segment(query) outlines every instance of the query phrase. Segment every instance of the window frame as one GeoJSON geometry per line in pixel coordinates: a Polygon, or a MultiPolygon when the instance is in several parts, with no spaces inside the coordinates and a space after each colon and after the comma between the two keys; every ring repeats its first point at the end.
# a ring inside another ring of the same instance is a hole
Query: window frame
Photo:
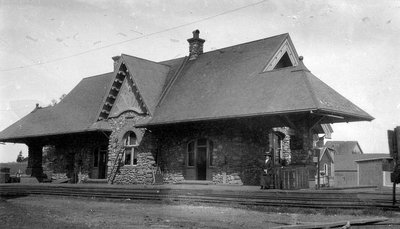
{"type": "Polygon", "coordinates": [[[207,167],[215,167],[215,161],[213,157],[214,155],[214,143],[211,139],[207,138],[199,138],[191,140],[187,143],[186,150],[186,163],[185,163],[188,168],[195,168],[197,164],[197,156],[198,148],[206,148],[206,161],[207,167]],[[198,145],[198,141],[205,139],[207,143],[198,145]],[[193,155],[193,165],[190,165],[190,158],[192,158],[188,155],[192,154],[193,155]],[[191,153],[190,149],[192,143],[193,145],[192,153],[191,153]]]}
{"type": "Polygon", "coordinates": [[[126,166],[136,166],[138,165],[137,160],[137,155],[136,148],[138,145],[138,139],[136,133],[133,131],[128,131],[124,134],[123,141],[123,145],[124,155],[122,159],[123,159],[123,165],[126,166]],[[129,152],[130,162],[128,163],[126,163],[127,155],[128,151],[129,152]],[[134,135],[134,139],[135,139],[134,143],[132,145],[132,135],[134,135]]]}

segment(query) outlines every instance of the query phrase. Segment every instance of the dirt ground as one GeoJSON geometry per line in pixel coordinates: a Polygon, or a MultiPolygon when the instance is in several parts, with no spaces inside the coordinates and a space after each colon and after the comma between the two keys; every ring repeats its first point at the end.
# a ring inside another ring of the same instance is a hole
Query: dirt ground
{"type": "MultiPolygon", "coordinates": [[[[251,209],[220,206],[205,206],[183,203],[179,204],[164,202],[122,200],[98,200],[94,199],[48,196],[28,196],[4,200],[0,200],[0,228],[269,228],[286,225],[297,224],[301,222],[329,222],[369,217],[364,215],[357,216],[353,215],[322,215],[317,212],[313,214],[295,213],[265,212],[251,209]]],[[[387,224],[380,228],[388,228],[387,224]]],[[[390,228],[400,228],[394,225],[390,228]]],[[[396,214],[391,220],[395,220],[396,214]]],[[[379,228],[375,226],[369,228],[379,228]]]]}

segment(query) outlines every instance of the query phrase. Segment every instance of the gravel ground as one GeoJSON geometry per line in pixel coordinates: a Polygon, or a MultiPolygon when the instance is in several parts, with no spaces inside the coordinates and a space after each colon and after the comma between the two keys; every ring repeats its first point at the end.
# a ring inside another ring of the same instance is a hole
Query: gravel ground
{"type": "MultiPolygon", "coordinates": [[[[340,215],[304,214],[271,212],[222,206],[203,206],[184,203],[180,204],[164,202],[140,201],[124,200],[126,201],[104,200],[51,196],[30,196],[0,201],[0,228],[270,228],[278,226],[297,224],[301,222],[329,222],[347,220],[359,218],[368,218],[368,216],[340,215]]],[[[387,224],[380,228],[388,228],[387,224]]],[[[399,228],[393,226],[390,228],[399,228]]]]}

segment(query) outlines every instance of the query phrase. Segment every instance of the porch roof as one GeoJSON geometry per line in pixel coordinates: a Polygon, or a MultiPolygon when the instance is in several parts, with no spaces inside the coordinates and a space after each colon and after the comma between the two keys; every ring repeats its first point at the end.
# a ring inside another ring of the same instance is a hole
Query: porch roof
{"type": "Polygon", "coordinates": [[[36,108],[30,113],[1,132],[0,133],[0,142],[21,142],[27,138],[64,134],[85,132],[92,131],[107,131],[111,129],[105,121],[97,122],[99,110],[102,105],[103,99],[111,82],[114,78],[114,73],[108,73],[97,76],[85,78],[61,101],[54,106],[40,108],[36,108]]]}

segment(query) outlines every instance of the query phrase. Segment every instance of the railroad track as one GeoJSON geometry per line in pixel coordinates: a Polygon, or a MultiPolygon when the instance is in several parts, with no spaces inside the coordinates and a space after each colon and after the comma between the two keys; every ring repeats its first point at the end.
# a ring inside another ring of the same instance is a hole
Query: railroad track
{"type": "Polygon", "coordinates": [[[174,201],[172,202],[185,201],[204,203],[235,204],[243,205],[264,206],[279,206],[309,208],[330,208],[353,209],[360,209],[377,208],[387,210],[400,211],[399,206],[392,206],[392,196],[387,193],[380,193],[358,192],[353,193],[333,191],[288,191],[280,190],[258,191],[219,190],[207,189],[191,189],[167,188],[160,186],[153,186],[136,188],[119,186],[109,186],[63,185],[31,185],[14,184],[12,185],[0,185],[0,196],[5,198],[14,196],[37,195],[50,195],[115,199],[144,200],[174,201]]]}

